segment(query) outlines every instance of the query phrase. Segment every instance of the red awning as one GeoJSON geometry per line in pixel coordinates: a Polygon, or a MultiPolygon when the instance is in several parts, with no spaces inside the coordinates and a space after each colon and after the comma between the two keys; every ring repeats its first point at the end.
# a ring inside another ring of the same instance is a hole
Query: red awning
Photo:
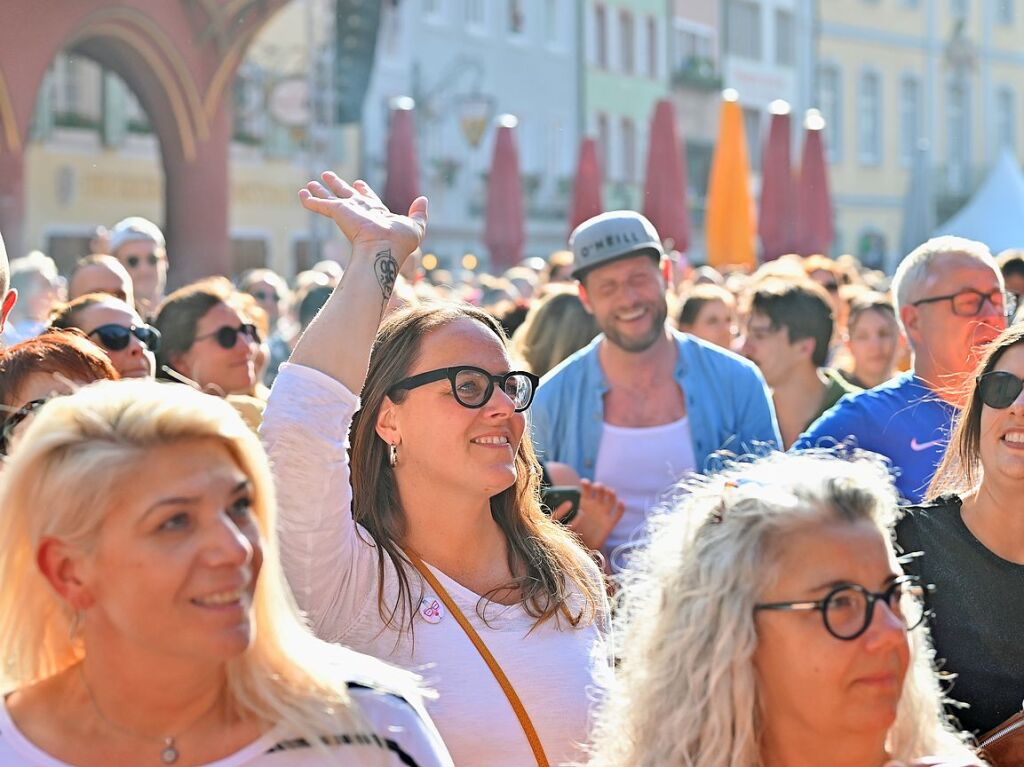
{"type": "Polygon", "coordinates": [[[690,245],[690,224],[686,193],[687,181],[685,158],[677,132],[673,106],[670,100],[662,100],[657,103],[651,124],[647,159],[644,195],[643,213],[653,224],[663,241],[671,240],[673,249],[685,252],[690,245]]]}
{"type": "Polygon", "coordinates": [[[573,186],[573,194],[569,219],[569,229],[570,233],[580,224],[604,211],[602,197],[602,175],[598,159],[596,139],[588,137],[581,142],[576,173],[573,186]]]}
{"type": "Polygon", "coordinates": [[[796,184],[793,174],[791,156],[791,119],[789,103],[778,101],[770,104],[771,120],[762,155],[762,179],[758,220],[758,228],[762,246],[761,261],[768,261],[795,250],[796,217],[796,184]]]}
{"type": "Polygon", "coordinates": [[[823,135],[825,123],[818,110],[808,110],[805,122],[805,132],[797,194],[798,202],[797,236],[798,252],[805,256],[818,253],[827,254],[834,238],[832,205],[825,157],[823,135]]]}
{"type": "Polygon", "coordinates": [[[490,252],[492,271],[499,272],[518,264],[522,258],[525,235],[524,207],[517,149],[514,131],[517,121],[512,115],[500,116],[488,181],[484,240],[490,252]]]}
{"type": "Polygon", "coordinates": [[[407,212],[412,202],[420,195],[419,186],[418,159],[415,144],[415,132],[413,103],[411,99],[404,98],[395,100],[391,109],[386,161],[386,179],[382,201],[393,211],[402,214],[407,212]]]}

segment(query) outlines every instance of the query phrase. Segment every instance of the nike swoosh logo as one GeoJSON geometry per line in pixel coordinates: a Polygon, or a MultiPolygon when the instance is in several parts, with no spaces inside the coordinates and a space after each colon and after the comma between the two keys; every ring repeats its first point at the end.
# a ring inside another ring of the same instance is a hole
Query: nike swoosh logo
{"type": "Polygon", "coordinates": [[[911,449],[915,451],[923,451],[935,446],[943,444],[943,440],[940,439],[922,443],[917,442],[916,438],[912,438],[910,445],[911,449]]]}

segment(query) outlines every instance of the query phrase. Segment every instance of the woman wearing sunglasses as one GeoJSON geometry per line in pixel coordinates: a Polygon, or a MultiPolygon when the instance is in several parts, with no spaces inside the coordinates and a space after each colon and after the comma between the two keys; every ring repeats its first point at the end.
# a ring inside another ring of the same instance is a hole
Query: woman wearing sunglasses
{"type": "Polygon", "coordinates": [[[163,379],[194,382],[201,390],[221,396],[249,393],[256,383],[255,356],[260,339],[256,328],[244,315],[237,292],[225,277],[214,277],[190,284],[170,294],[160,305],[154,323],[161,336],[161,344],[157,356],[157,376],[163,379]]]}
{"type": "Polygon", "coordinates": [[[0,678],[5,695],[0,703],[0,763],[8,767],[69,767],[73,765],[217,765],[221,767],[453,767],[437,734],[420,709],[414,680],[407,674],[349,650],[318,641],[309,633],[287,590],[276,545],[272,480],[261,444],[227,403],[182,386],[137,381],[95,385],[45,405],[7,461],[0,491],[0,678]]]}
{"type": "Polygon", "coordinates": [[[807,451],[796,455],[777,453],[691,484],[679,508],[653,521],[649,545],[626,574],[616,642],[622,660],[598,720],[592,767],[820,767],[865,767],[976,764],[969,749],[944,719],[937,679],[931,668],[922,583],[902,571],[890,541],[897,500],[885,466],[864,454],[849,461],[807,451]]]}
{"type": "Polygon", "coordinates": [[[354,246],[351,264],[324,308],[306,330],[272,389],[262,432],[271,457],[280,498],[282,549],[291,586],[318,635],[410,668],[425,669],[439,696],[428,707],[459,767],[519,767],[563,764],[580,758],[603,645],[604,599],[600,573],[570,533],[540,511],[539,472],[525,421],[538,379],[512,367],[505,337],[498,322],[471,306],[446,304],[409,308],[390,315],[378,329],[400,267],[425,236],[426,198],[415,200],[407,217],[390,213],[369,186],[327,173],[299,193],[306,209],[331,217],[354,246]]]}
{"type": "Polygon", "coordinates": [[[935,585],[934,615],[929,619],[941,668],[955,675],[950,695],[970,707],[949,709],[965,728],[978,734],[987,732],[1021,710],[1024,697],[1024,655],[1021,651],[1021,638],[1024,634],[1024,515],[1020,512],[1024,491],[1024,326],[1013,324],[987,346],[942,462],[926,495],[933,501],[910,508],[897,529],[899,544],[906,553],[920,553],[907,566],[935,585]]]}
{"type": "Polygon", "coordinates": [[[107,294],[87,294],[68,303],[51,315],[50,327],[61,329],[76,328],[101,347],[106,353],[122,378],[152,378],[155,370],[155,353],[160,347],[160,334],[156,329],[143,322],[136,311],[125,302],[107,294]]]}

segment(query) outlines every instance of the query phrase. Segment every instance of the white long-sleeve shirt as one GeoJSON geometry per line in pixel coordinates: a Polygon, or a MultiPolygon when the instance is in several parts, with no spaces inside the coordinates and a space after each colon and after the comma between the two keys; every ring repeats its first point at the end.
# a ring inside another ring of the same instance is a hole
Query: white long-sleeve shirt
{"type": "MultiPolygon", "coordinates": [[[[458,767],[530,767],[535,761],[521,726],[500,687],[467,636],[413,567],[406,570],[415,597],[424,596],[412,632],[386,626],[378,608],[378,555],[369,533],[352,521],[348,457],[348,429],[360,400],[340,382],[310,368],[287,364],[281,367],[267,407],[261,434],[271,460],[278,496],[278,527],[284,568],[301,610],[305,611],[317,635],[421,673],[439,695],[427,707],[458,767]]],[[[564,618],[547,620],[538,627],[521,605],[488,604],[486,624],[476,612],[480,597],[432,567],[433,572],[494,655],[527,709],[552,766],[584,759],[578,745],[587,741],[591,709],[598,696],[598,684],[608,660],[602,629],[607,615],[588,625],[573,629],[564,618]]],[[[396,605],[399,578],[390,559],[385,558],[383,577],[384,607],[396,605]]],[[[597,583],[601,574],[581,550],[597,583]]]]}

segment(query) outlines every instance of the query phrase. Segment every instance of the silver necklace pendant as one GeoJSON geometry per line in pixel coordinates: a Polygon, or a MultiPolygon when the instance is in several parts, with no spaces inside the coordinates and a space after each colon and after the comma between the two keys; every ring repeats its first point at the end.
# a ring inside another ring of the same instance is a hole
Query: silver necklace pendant
{"type": "Polygon", "coordinates": [[[167,738],[165,746],[161,753],[161,761],[165,764],[173,764],[178,760],[179,754],[175,746],[174,738],[167,738]]]}

